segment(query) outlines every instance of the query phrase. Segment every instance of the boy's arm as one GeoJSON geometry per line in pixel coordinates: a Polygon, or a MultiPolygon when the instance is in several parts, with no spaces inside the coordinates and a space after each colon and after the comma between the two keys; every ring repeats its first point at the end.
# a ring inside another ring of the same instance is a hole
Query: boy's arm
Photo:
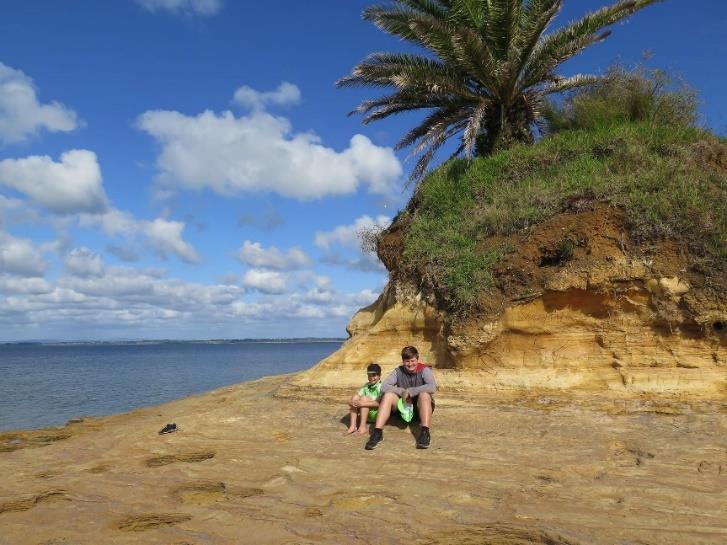
{"type": "Polygon", "coordinates": [[[397,377],[396,370],[393,370],[387,377],[382,384],[381,389],[381,393],[393,392],[400,396],[401,396],[404,389],[397,386],[397,377]]]}
{"type": "Polygon", "coordinates": [[[422,376],[424,380],[424,384],[422,386],[414,387],[408,389],[409,394],[413,397],[417,396],[420,393],[425,392],[433,395],[436,391],[437,385],[431,368],[427,367],[422,372],[422,376]]]}
{"type": "Polygon", "coordinates": [[[362,397],[359,401],[359,406],[361,407],[374,408],[378,408],[379,406],[379,401],[377,400],[372,399],[368,397],[362,397]]]}

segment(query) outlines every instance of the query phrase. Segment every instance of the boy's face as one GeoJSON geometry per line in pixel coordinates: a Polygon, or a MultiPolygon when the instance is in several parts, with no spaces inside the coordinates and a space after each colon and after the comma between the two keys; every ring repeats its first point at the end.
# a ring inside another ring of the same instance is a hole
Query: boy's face
{"type": "Polygon", "coordinates": [[[367,373],[368,380],[369,384],[374,384],[379,381],[380,375],[381,374],[375,373],[367,373]]]}
{"type": "Polygon", "coordinates": [[[417,355],[413,357],[408,359],[402,359],[403,364],[408,373],[414,373],[416,370],[417,364],[419,363],[419,359],[417,355]]]}

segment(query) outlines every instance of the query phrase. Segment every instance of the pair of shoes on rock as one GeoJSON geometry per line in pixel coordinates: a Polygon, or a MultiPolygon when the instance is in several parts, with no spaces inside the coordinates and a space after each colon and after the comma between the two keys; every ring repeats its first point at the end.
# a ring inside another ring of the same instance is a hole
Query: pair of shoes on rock
{"type": "MultiPolygon", "coordinates": [[[[374,450],[383,439],[383,432],[381,429],[375,428],[365,446],[365,450],[374,450]]],[[[425,449],[429,448],[431,440],[430,432],[428,428],[423,428],[420,433],[416,445],[416,449],[425,449]]]]}
{"type": "Polygon", "coordinates": [[[166,426],[159,431],[159,434],[166,434],[171,433],[177,431],[177,425],[174,423],[168,423],[166,426]]]}

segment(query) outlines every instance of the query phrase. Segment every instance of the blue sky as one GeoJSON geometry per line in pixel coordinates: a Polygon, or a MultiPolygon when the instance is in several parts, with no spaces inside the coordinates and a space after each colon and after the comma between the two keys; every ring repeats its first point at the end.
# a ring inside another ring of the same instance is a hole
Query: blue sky
{"type": "MultiPolygon", "coordinates": [[[[403,185],[413,164],[392,149],[399,135],[421,116],[409,115],[367,126],[346,113],[375,90],[335,88],[334,82],[371,51],[398,51],[406,46],[362,21],[359,14],[371,2],[355,0],[282,1],[271,4],[224,0],[4,0],[0,24],[0,340],[345,336],[345,325],[356,310],[374,301],[388,278],[381,264],[359,249],[357,231],[386,224],[406,201],[403,185]]],[[[667,0],[614,27],[612,37],[564,65],[562,73],[601,72],[614,60],[636,63],[647,49],[652,53],[648,66],[672,68],[700,92],[703,123],[718,133],[727,134],[727,108],[721,100],[726,81],[723,54],[727,49],[727,3],[717,0],[667,0]]],[[[557,23],[562,24],[606,3],[600,0],[567,0],[557,23]]]]}

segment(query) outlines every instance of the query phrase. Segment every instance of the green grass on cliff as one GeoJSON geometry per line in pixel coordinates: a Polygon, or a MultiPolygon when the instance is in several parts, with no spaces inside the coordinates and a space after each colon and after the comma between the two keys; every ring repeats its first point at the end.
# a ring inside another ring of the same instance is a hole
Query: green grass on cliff
{"type": "Polygon", "coordinates": [[[580,199],[608,202],[624,209],[631,236],[639,243],[662,238],[677,238],[687,243],[692,251],[723,264],[727,261],[727,149],[720,139],[699,129],[641,123],[621,123],[583,130],[565,131],[544,139],[532,146],[519,146],[489,157],[448,162],[428,176],[420,185],[415,196],[416,206],[401,213],[412,215],[404,242],[403,262],[414,264],[424,282],[437,290],[452,310],[466,309],[472,304],[480,288],[488,283],[492,266],[500,259],[503,249],[479,250],[482,240],[493,235],[506,235],[525,229],[567,209],[567,203],[580,199]]]}

